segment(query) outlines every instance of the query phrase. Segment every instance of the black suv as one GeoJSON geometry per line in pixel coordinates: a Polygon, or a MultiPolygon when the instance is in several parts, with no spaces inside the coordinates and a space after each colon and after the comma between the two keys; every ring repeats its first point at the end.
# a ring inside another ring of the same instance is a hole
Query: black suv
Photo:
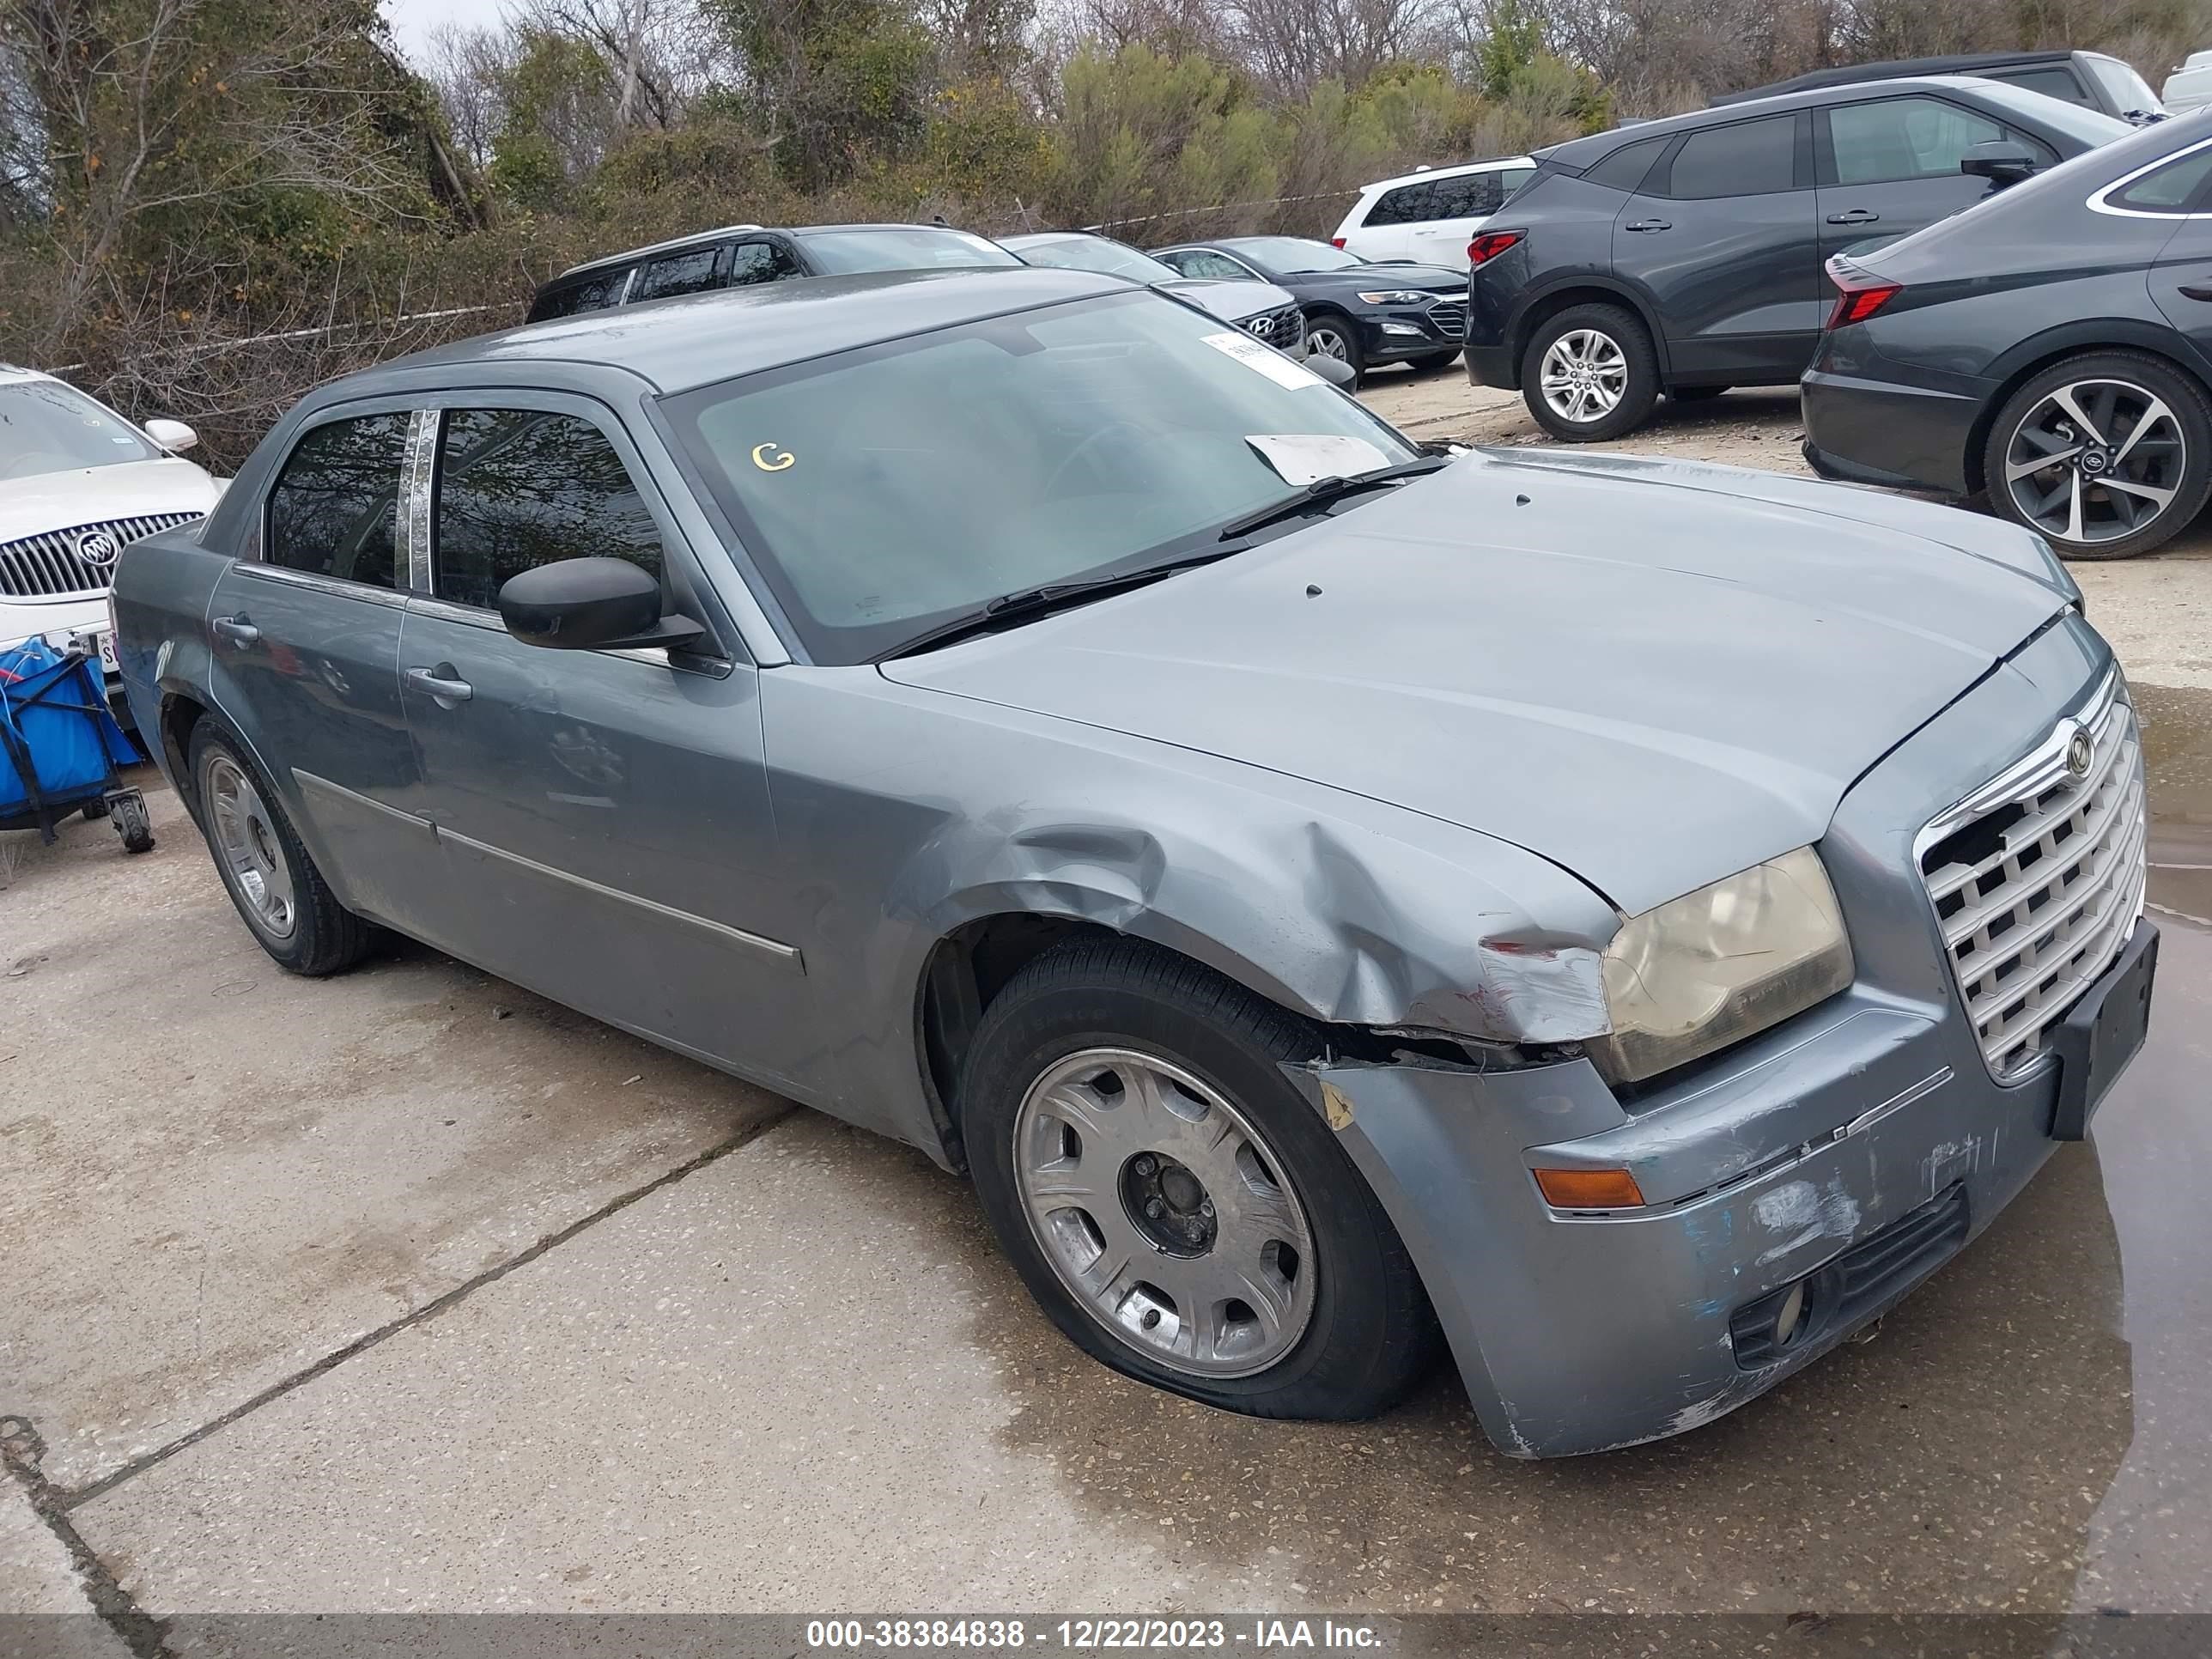
{"type": "Polygon", "coordinates": [[[525,319],[532,323],[621,305],[715,289],[807,276],[919,269],[1020,266],[1021,261],[985,238],[947,227],[906,224],[855,224],[770,229],[755,224],[725,227],[585,263],[562,273],[539,289],[525,319]]]}
{"type": "Polygon", "coordinates": [[[1712,99],[1711,107],[1722,107],[1765,97],[1876,80],[1944,75],[1971,76],[2019,87],[2142,125],[2163,118],[2166,108],[2156,94],[2133,68],[2119,58],[2094,52],[2054,50],[1967,55],[1880,62],[1817,70],[1789,80],[1712,99]]]}
{"type": "Polygon", "coordinates": [[[1471,242],[1467,362],[1474,383],[1521,389],[1534,418],[1555,436],[1573,442],[1611,440],[1643,422],[1662,390],[1681,400],[1712,396],[1733,385],[1790,385],[1809,362],[1834,293],[1823,280],[1823,261],[1846,248],[1907,234],[1962,210],[2005,183],[2133,131],[2120,119],[1995,82],[1950,76],[1893,80],[1816,89],[1637,125],[1538,151],[1538,172],[1471,242]]]}

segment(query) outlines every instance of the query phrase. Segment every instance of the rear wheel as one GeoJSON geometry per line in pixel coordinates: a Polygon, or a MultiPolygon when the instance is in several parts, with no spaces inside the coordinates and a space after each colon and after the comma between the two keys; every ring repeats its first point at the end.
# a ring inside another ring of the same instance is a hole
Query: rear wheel
{"type": "Polygon", "coordinates": [[[1636,315],[1618,306],[1595,303],[1572,306],[1544,321],[1528,343],[1521,362],[1524,399],[1532,415],[1552,435],[1570,442],[1605,441],[1635,429],[1648,417],[1660,391],[1656,350],[1648,332],[1636,315]]]}
{"type": "Polygon", "coordinates": [[[357,963],[374,947],[376,928],[343,908],[300,842],[280,804],[244,751],[205,720],[192,730],[188,755],[202,825],[222,878],[240,915],[269,957],[289,970],[313,977],[336,973],[357,963]]]}
{"type": "Polygon", "coordinates": [[[959,1091],[963,1130],[979,1194],[997,1236],[1039,1304],[1063,1334],[1102,1362],[1142,1382],[1227,1409],[1269,1417],[1352,1419],[1373,1414],[1400,1399],[1434,1354],[1436,1324],[1412,1264],[1387,1215],[1315,1109],[1282,1075],[1281,1062],[1320,1053],[1322,1033],[1196,964],[1128,940],[1062,945],[1028,965],[989,1006],[964,1068],[959,1091]]]}
{"type": "Polygon", "coordinates": [[[1306,338],[1308,354],[1334,358],[1352,369],[1356,378],[1364,375],[1366,363],[1355,326],[1337,313],[1325,312],[1314,315],[1308,322],[1306,338]]]}
{"type": "Polygon", "coordinates": [[[2083,354],[2057,363],[2031,379],[2009,398],[1993,421],[1983,456],[1987,496],[1993,511],[2044,535],[2063,558],[2087,560],[2123,558],[2149,551],[2189,526],[2212,492],[2212,414],[2198,386],[2171,365],[2145,354],[2118,351],[2083,354]]]}

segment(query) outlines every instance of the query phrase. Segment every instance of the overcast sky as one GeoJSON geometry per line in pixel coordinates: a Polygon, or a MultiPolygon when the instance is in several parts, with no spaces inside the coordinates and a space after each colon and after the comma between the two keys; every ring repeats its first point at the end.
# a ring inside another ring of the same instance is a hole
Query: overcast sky
{"type": "Polygon", "coordinates": [[[410,60],[419,65],[429,33],[438,25],[449,21],[473,24],[488,24],[496,21],[507,0],[381,0],[382,10],[392,25],[398,44],[410,60]]]}

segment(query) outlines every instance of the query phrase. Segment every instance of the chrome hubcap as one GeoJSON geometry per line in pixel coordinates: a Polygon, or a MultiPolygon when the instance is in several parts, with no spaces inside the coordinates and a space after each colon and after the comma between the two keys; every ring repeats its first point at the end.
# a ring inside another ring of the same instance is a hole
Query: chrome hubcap
{"type": "Polygon", "coordinates": [[[2015,429],[2007,448],[2002,483],[2023,518],[2048,537],[2081,546],[2118,540],[2146,528],[2167,509],[2179,492],[2187,463],[2185,440],[2173,411],[2156,394],[2127,381],[2092,379],[2057,388],[2033,407],[2015,429]]]}
{"type": "Polygon", "coordinates": [[[1310,1325],[1316,1296],[1311,1230],[1277,1159],[1250,1122],[1219,1093],[1171,1063],[1131,1050],[1093,1048],[1065,1058],[1038,1077],[1024,1098],[1015,1123],[1015,1173],[1024,1215],[1053,1269],[1085,1310],[1119,1340],[1170,1369],[1196,1376],[1230,1377],[1260,1372],[1290,1352],[1310,1325]]]}
{"type": "Polygon", "coordinates": [[[1588,423],[1602,418],[1618,407],[1626,393],[1629,369],[1624,354],[1615,339],[1596,330],[1577,329],[1563,334],[1546,349],[1539,367],[1540,390],[1547,405],[1564,420],[1588,423]]]}
{"type": "Polygon", "coordinates": [[[274,939],[289,938],[295,924],[295,886],[265,805],[251,780],[228,757],[218,755],[208,765],[204,789],[217,848],[235,888],[258,927],[274,939]]]}
{"type": "Polygon", "coordinates": [[[1310,328],[1307,337],[1308,352],[1348,362],[1349,352],[1346,340],[1337,330],[1325,325],[1310,328]]]}

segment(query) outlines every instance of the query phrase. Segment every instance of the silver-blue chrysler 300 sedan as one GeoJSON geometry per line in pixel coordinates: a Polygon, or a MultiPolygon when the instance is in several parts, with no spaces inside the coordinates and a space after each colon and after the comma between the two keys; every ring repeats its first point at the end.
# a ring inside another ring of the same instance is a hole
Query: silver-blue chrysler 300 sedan
{"type": "Polygon", "coordinates": [[[964,1168],[1026,1284],[1071,1340],[1138,1379],[1255,1414],[1348,1418],[1386,1407],[1447,1342],[1486,1431],[1516,1455],[1583,1453],[1684,1431],[1745,1402],[1884,1310],[1981,1230],[2088,1115],[2142,1038],[2157,938],[2142,919],[2144,778],[2128,689],[2064,572],[2033,534],[1946,509],[1743,471],[1604,456],[1429,454],[1278,353],[1172,301],[1084,273],[1031,270],[830,279],[681,300],[495,334],[324,386],[276,426],[204,526],[136,544],[114,589],[128,692],[256,939],[287,968],[321,975],[356,963],[385,927],[964,1168]]]}

